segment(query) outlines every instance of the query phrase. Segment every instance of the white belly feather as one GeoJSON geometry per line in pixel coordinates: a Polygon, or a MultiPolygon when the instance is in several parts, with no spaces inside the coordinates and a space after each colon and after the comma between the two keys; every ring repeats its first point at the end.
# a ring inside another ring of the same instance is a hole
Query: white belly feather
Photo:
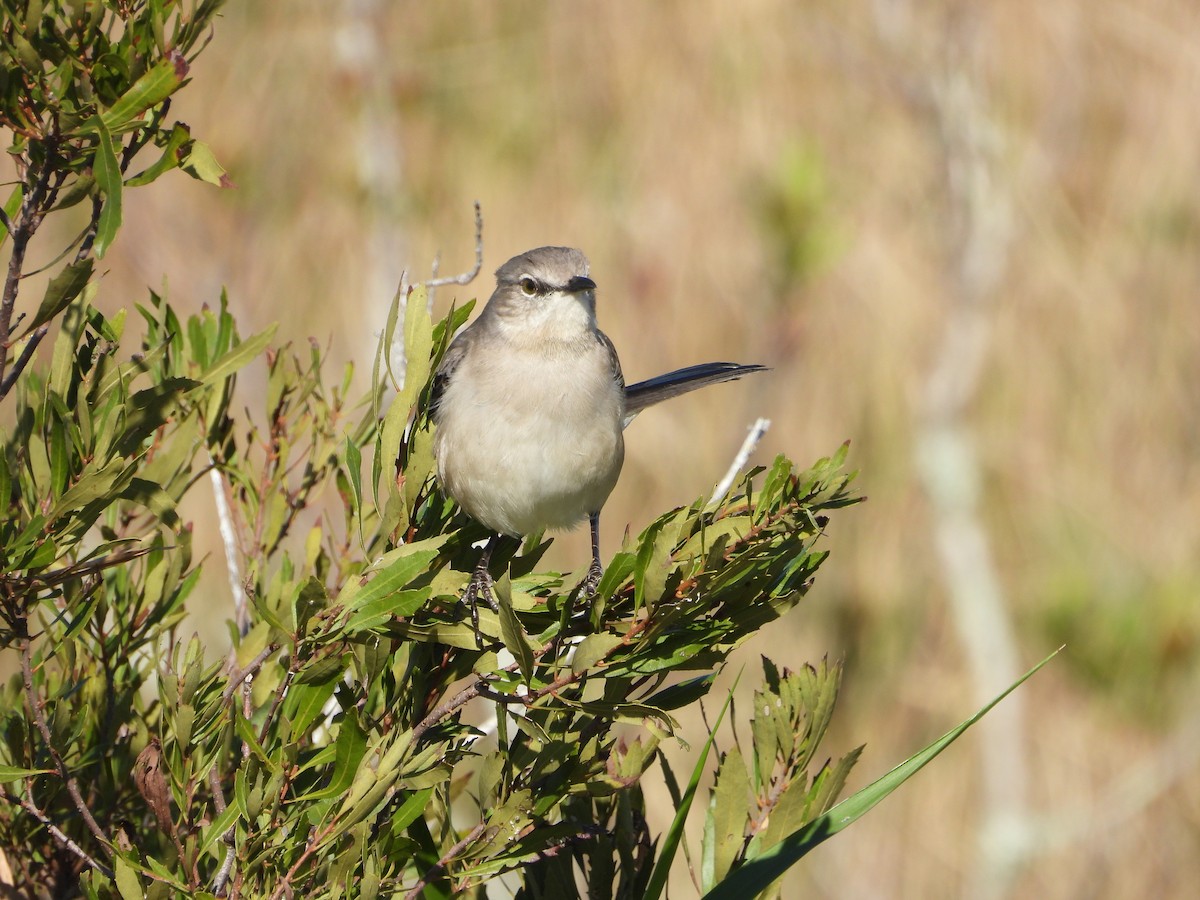
{"type": "Polygon", "coordinates": [[[514,348],[511,344],[500,353],[468,354],[454,373],[442,399],[436,446],[439,476],[445,489],[472,516],[495,531],[519,536],[543,529],[567,529],[600,509],[616,483],[623,460],[623,392],[613,378],[605,347],[591,340],[582,349],[577,344],[567,352],[553,353],[541,348],[514,348]]]}

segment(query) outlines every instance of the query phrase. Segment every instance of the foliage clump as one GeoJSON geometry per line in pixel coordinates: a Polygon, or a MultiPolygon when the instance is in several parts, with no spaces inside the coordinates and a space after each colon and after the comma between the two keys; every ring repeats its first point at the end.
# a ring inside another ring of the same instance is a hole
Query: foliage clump
{"type": "MultiPolygon", "coordinates": [[[[365,397],[353,398],[353,372],[329,382],[318,350],[271,346],[272,331],[243,339],[225,303],[184,320],[157,294],[138,307],[140,342],[122,311],[104,316],[95,304],[94,262],[118,236],[124,192],[177,168],[219,185],[228,183],[208,149],[168,112],[210,30],[219,2],[1,2],[0,45],[14,62],[0,71],[0,118],[20,173],[0,220],[10,257],[0,316],[0,657],[12,674],[0,692],[0,892],[17,897],[355,897],[475,895],[497,877],[517,896],[659,897],[664,888],[714,735],[683,786],[665,763],[659,745],[680,734],[679,711],[704,699],[731,650],[800,602],[826,554],[816,546],[832,512],[852,502],[842,450],[800,472],[785,457],[747,473],[734,493],[665,513],[614,554],[593,598],[580,596],[582,573],[545,572],[539,564],[547,543],[537,534],[499,558],[498,611],[481,610],[477,629],[460,602],[485,534],[436,489],[428,405],[431,375],[470,305],[434,323],[420,288],[397,296],[365,397]],[[59,266],[33,315],[17,314],[28,250],[45,217],[80,206],[83,229],[51,266],[59,266]],[[204,582],[179,505],[198,490],[212,493],[224,539],[232,602],[204,582]],[[658,761],[676,810],[666,834],[651,833],[639,779],[658,761]],[[189,616],[228,617],[228,645],[207,648],[190,631],[189,616]],[[266,365],[264,405],[253,414],[235,379],[246,365],[266,365]],[[48,367],[33,363],[53,324],[58,327],[48,367]],[[404,347],[403,372],[391,370],[392,346],[404,347]]],[[[830,817],[857,751],[832,764],[817,756],[841,678],[836,664],[782,672],[766,659],[746,742],[718,754],[696,888],[717,893],[734,878],[770,894],[781,869],[866,810],[897,783],[830,817]]]]}

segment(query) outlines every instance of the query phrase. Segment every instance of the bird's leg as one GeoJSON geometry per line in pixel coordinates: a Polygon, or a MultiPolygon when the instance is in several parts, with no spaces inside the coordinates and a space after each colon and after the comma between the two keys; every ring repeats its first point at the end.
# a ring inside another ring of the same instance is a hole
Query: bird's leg
{"type": "Polygon", "coordinates": [[[582,586],[584,595],[590,597],[594,597],[603,573],[603,568],[600,561],[599,538],[599,512],[589,514],[589,520],[591,535],[592,561],[582,586]]]}
{"type": "Polygon", "coordinates": [[[496,533],[489,540],[482,551],[479,561],[471,577],[464,595],[464,602],[469,608],[477,643],[482,648],[483,644],[480,629],[478,603],[481,598],[493,611],[500,612],[493,591],[493,581],[489,569],[491,556],[501,537],[496,533]]]}

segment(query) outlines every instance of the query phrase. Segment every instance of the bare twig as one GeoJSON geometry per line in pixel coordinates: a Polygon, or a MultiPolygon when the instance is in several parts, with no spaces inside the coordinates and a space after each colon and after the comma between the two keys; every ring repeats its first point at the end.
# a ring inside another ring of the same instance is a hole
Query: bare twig
{"type": "Polygon", "coordinates": [[[223,702],[228,702],[239,685],[244,683],[253,676],[267,659],[279,648],[277,644],[272,644],[267,645],[262,651],[242,669],[232,673],[222,695],[223,702]]]}
{"type": "Polygon", "coordinates": [[[745,467],[751,455],[771,425],[770,419],[760,417],[755,422],[723,478],[717,485],[709,501],[710,506],[724,499],[738,475],[745,467]]]}
{"type": "Polygon", "coordinates": [[[479,823],[473,828],[459,841],[450,848],[421,878],[405,895],[405,900],[416,900],[430,881],[446,869],[451,860],[482,835],[485,831],[487,826],[483,823],[479,823]]]}
{"type": "Polygon", "coordinates": [[[98,558],[69,565],[63,568],[26,576],[0,575],[0,582],[17,588],[52,587],[73,579],[95,574],[108,568],[123,564],[157,550],[173,549],[170,545],[161,547],[147,547],[123,550],[98,558]]]}
{"type": "Polygon", "coordinates": [[[41,325],[31,333],[19,357],[14,363],[11,369],[0,383],[0,397],[6,396],[11,390],[20,374],[31,360],[36,349],[49,330],[49,325],[41,325]]]}
{"type": "Polygon", "coordinates": [[[219,531],[222,539],[229,583],[233,599],[235,619],[240,634],[244,637],[249,628],[249,605],[247,595],[243,585],[238,556],[237,537],[224,477],[209,451],[210,467],[209,471],[210,481],[218,514],[219,531]]]}
{"type": "Polygon", "coordinates": [[[8,270],[0,300],[0,400],[8,393],[3,386],[9,383],[6,377],[12,320],[28,244],[45,214],[43,206],[56,153],[52,140],[47,144],[45,158],[32,190],[23,200],[16,222],[9,222],[9,232],[12,240],[8,270]]]}
{"type": "Polygon", "coordinates": [[[72,839],[58,828],[50,818],[29,798],[10,796],[0,784],[0,798],[19,806],[39,821],[62,846],[92,868],[109,878],[113,877],[113,871],[108,867],[90,855],[72,839]]]}
{"type": "Polygon", "coordinates": [[[318,832],[314,829],[309,838],[304,851],[288,870],[271,895],[270,900],[279,900],[286,895],[292,896],[291,882],[305,862],[311,857],[322,842],[337,826],[340,819],[335,815],[326,826],[318,832]]]}
{"type": "Polygon", "coordinates": [[[467,285],[478,275],[482,268],[483,258],[483,241],[482,237],[483,225],[480,202],[476,200],[474,204],[475,218],[475,265],[471,270],[454,276],[436,277],[422,283],[428,289],[452,284],[467,285]]]}
{"type": "Polygon", "coordinates": [[[82,796],[76,780],[53,743],[52,735],[34,686],[31,641],[29,637],[27,619],[21,618],[18,622],[22,672],[26,697],[30,712],[72,800],[75,807],[94,836],[107,848],[111,843],[93,816],[82,796]]]}
{"type": "MultiPolygon", "coordinates": [[[[231,826],[222,837],[222,841],[226,844],[226,854],[221,867],[214,879],[212,889],[213,894],[219,897],[225,896],[225,887],[231,874],[236,852],[234,837],[235,829],[231,826]]],[[[220,780],[218,766],[215,762],[208,772],[209,785],[218,816],[226,812],[227,806],[220,780]]]]}

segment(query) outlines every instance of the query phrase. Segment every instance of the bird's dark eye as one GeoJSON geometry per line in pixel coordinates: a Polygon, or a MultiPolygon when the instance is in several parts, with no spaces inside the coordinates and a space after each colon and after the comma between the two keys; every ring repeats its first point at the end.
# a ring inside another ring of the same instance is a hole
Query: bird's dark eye
{"type": "Polygon", "coordinates": [[[523,293],[528,296],[534,296],[538,291],[538,284],[532,277],[526,276],[519,280],[519,285],[523,293]]]}

